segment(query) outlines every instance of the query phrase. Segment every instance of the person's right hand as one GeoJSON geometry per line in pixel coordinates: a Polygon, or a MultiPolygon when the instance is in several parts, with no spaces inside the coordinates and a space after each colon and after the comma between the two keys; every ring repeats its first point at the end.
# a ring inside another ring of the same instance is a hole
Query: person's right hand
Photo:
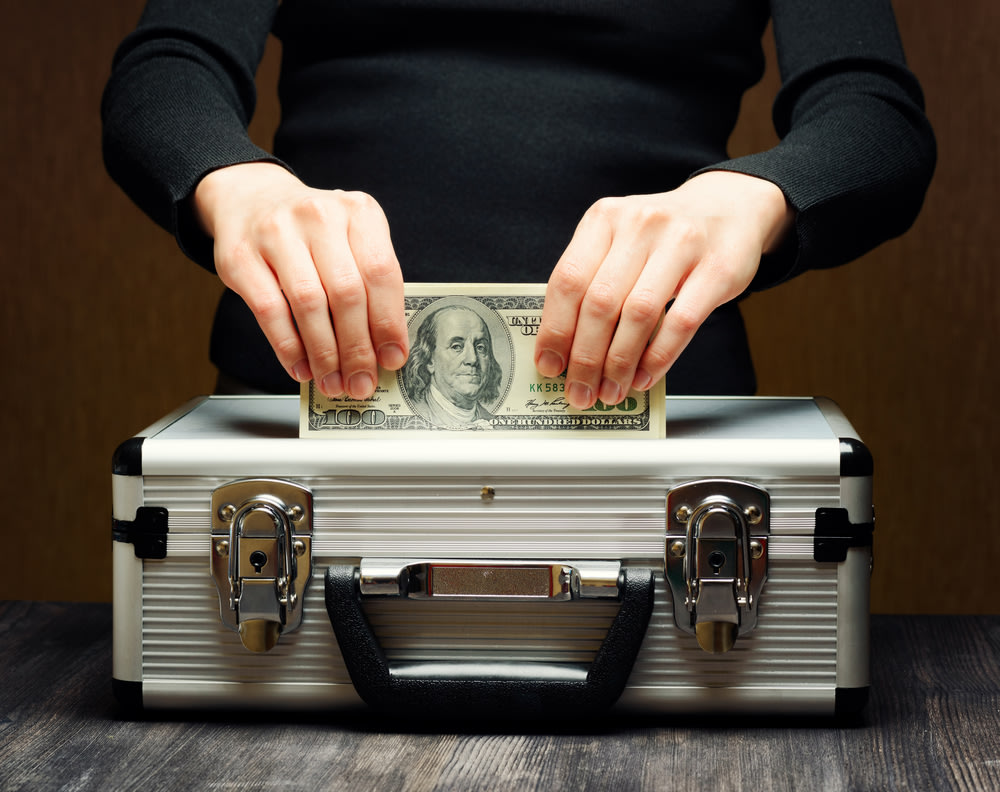
{"type": "Polygon", "coordinates": [[[214,240],[215,268],[223,283],[244,298],[288,375],[300,383],[314,378],[321,391],[331,397],[369,398],[374,392],[380,366],[392,370],[402,367],[408,355],[408,337],[404,314],[402,274],[391,242],[388,224],[382,209],[372,197],[364,193],[311,189],[282,167],[271,163],[244,163],[216,170],[205,176],[195,189],[194,204],[200,223],[214,240]]]}

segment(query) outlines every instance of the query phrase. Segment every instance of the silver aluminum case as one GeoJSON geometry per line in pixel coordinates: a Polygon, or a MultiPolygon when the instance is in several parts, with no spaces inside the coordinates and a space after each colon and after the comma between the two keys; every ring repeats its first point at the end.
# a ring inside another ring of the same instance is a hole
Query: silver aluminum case
{"type": "MultiPolygon", "coordinates": [[[[667,437],[661,440],[498,438],[462,433],[394,438],[350,435],[322,441],[298,438],[298,400],[294,397],[198,397],[140,433],[131,443],[141,462],[115,468],[112,513],[116,521],[134,521],[139,507],[162,507],[170,515],[165,559],[138,559],[132,543],[114,541],[114,677],[120,699],[149,708],[338,708],[360,706],[325,611],[323,571],[330,565],[382,558],[424,559],[619,560],[626,566],[651,567],[656,575],[653,618],[617,709],[667,713],[733,712],[834,714],[844,693],[867,693],[869,682],[869,589],[871,546],[850,547],[843,563],[814,561],[815,510],[845,508],[851,523],[873,524],[871,475],[841,475],[844,440],[858,436],[837,406],[824,398],[669,398],[667,437]],[[665,499],[672,486],[709,477],[735,479],[763,487],[770,495],[769,575],[759,601],[757,628],[724,654],[708,654],[675,625],[671,592],[664,579],[665,499]],[[212,490],[234,480],[261,477],[288,479],[313,490],[313,575],[304,599],[302,624],[267,653],[250,653],[221,621],[219,597],[209,571],[212,490]],[[496,497],[484,501],[483,487],[492,487],[496,497]]],[[[391,599],[372,603],[366,611],[387,653],[395,657],[509,657],[516,661],[579,662],[593,655],[617,606],[609,601],[578,601],[574,612],[555,602],[515,603],[505,619],[484,618],[484,602],[419,603],[391,599]]]]}

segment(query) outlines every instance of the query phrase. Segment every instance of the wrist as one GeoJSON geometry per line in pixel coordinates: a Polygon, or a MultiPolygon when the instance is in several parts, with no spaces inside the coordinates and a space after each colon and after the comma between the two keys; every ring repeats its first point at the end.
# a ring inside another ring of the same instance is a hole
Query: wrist
{"type": "Polygon", "coordinates": [[[191,198],[195,217],[202,229],[210,236],[214,236],[216,219],[232,205],[232,201],[263,189],[273,189],[281,184],[298,183],[297,178],[282,166],[272,162],[248,162],[223,167],[212,171],[203,176],[196,186],[191,198]]]}
{"type": "Polygon", "coordinates": [[[777,185],[772,182],[754,177],[747,177],[755,180],[761,184],[762,197],[763,223],[766,230],[762,247],[762,254],[768,254],[773,253],[783,246],[785,242],[793,232],[796,214],[783,192],[777,185]]]}
{"type": "Polygon", "coordinates": [[[696,185],[706,194],[710,195],[717,206],[727,202],[730,211],[746,218],[755,224],[760,241],[762,254],[772,253],[779,249],[793,231],[796,214],[779,186],[766,179],[737,171],[716,170],[704,172],[692,178],[687,184],[696,185]]]}

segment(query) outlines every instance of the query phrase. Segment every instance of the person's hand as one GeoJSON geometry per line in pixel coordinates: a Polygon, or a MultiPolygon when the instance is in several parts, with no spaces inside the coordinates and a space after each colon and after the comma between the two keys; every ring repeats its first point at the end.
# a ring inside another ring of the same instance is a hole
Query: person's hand
{"type": "Polygon", "coordinates": [[[286,372],[299,383],[313,378],[321,390],[330,397],[368,398],[374,393],[379,365],[392,370],[402,367],[409,352],[403,306],[403,277],[392,246],[387,220],[375,199],[363,193],[310,189],[285,169],[272,163],[246,163],[215,170],[202,178],[194,194],[195,211],[205,231],[214,238],[216,272],[224,283],[246,301],[286,372]]]}
{"type": "Polygon", "coordinates": [[[663,377],[711,311],[744,292],[758,269],[761,255],[776,248],[793,223],[794,214],[780,189],[771,182],[737,173],[716,171],[697,176],[668,193],[600,199],[587,211],[548,281],[541,325],[536,340],[535,363],[540,375],[553,378],[566,371],[566,396],[573,408],[588,409],[599,399],[610,406],[619,403],[630,389],[646,390],[663,377]]]}

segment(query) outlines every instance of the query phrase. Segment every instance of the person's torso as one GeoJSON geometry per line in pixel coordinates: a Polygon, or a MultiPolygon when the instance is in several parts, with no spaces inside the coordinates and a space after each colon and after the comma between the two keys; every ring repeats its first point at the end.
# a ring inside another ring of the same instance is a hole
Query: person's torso
{"type": "Polygon", "coordinates": [[[474,5],[458,0],[347,2],[284,0],[274,29],[284,45],[281,84],[282,119],[274,150],[313,186],[366,191],[385,208],[400,263],[408,280],[545,281],[584,211],[599,197],[670,190],[696,170],[724,158],[743,92],[762,75],[761,36],[769,14],[764,0],[639,0],[611,3],[606,0],[499,1],[474,5]]]}

